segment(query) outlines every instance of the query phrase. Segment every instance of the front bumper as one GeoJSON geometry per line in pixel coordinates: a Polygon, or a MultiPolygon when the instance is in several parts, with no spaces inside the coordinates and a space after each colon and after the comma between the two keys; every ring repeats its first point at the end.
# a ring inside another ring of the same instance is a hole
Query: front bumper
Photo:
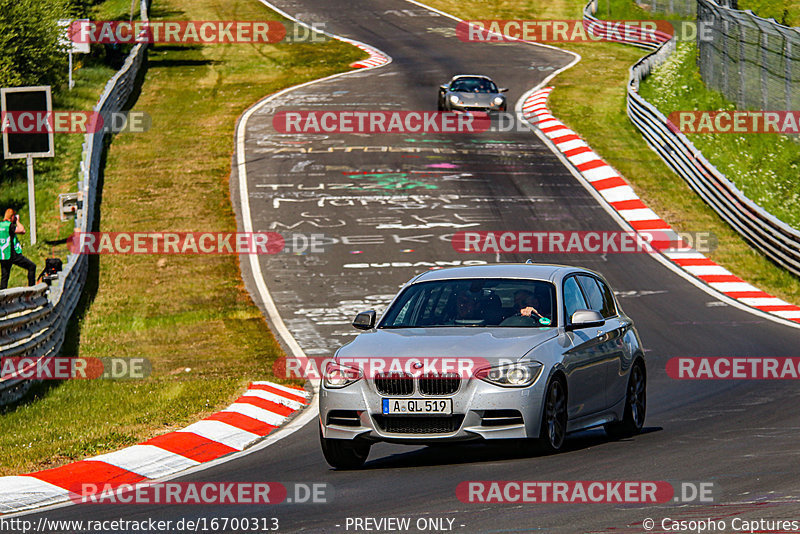
{"type": "Polygon", "coordinates": [[[449,106],[451,111],[458,112],[483,112],[487,113],[504,111],[506,109],[506,105],[497,106],[493,105],[487,106],[481,106],[465,104],[454,104],[450,101],[449,106]]]}
{"type": "Polygon", "coordinates": [[[342,389],[328,389],[323,386],[320,391],[320,422],[324,438],[343,439],[361,439],[402,443],[461,441],[480,439],[537,438],[539,434],[545,386],[547,381],[547,373],[542,373],[532,385],[525,388],[506,388],[493,385],[478,379],[462,379],[459,389],[453,395],[435,396],[416,394],[398,398],[453,399],[453,416],[384,416],[381,411],[382,399],[395,396],[379,394],[373,380],[362,379],[342,389]],[[497,414],[506,414],[508,410],[518,411],[521,417],[497,418],[497,414]],[[387,424],[387,417],[394,420],[387,424]]]}

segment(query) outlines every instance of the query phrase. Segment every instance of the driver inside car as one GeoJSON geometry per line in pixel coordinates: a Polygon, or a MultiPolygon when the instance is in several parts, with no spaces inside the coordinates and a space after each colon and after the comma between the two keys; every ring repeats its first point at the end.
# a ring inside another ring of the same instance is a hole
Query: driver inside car
{"type": "Polygon", "coordinates": [[[519,315],[526,317],[544,317],[537,308],[540,308],[540,303],[532,291],[524,290],[517,290],[514,295],[514,305],[516,310],[518,310],[519,315]]]}
{"type": "Polygon", "coordinates": [[[456,313],[455,320],[471,320],[480,319],[480,312],[478,304],[475,298],[468,293],[462,292],[457,295],[456,304],[456,313]]]}

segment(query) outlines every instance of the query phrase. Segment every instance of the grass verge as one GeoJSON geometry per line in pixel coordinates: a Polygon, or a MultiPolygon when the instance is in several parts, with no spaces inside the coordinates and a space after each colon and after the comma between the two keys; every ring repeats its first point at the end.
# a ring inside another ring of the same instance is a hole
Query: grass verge
{"type": "Polygon", "coordinates": [[[800,25],[800,3],[796,0],[739,0],[738,5],[740,10],[751,10],[757,15],[763,18],[772,18],[781,24],[788,26],[796,26],[800,25]]]}
{"type": "MultiPolygon", "coordinates": [[[[69,347],[82,357],[144,357],[150,360],[154,373],[146,380],[70,381],[42,386],[23,403],[2,413],[0,474],[27,472],[106,452],[182,426],[229,404],[251,380],[272,378],[272,363],[282,352],[244,288],[236,256],[170,256],[128,255],[96,257],[86,292],[86,309],[69,347]]],[[[258,99],[281,88],[349,69],[348,64],[365,56],[360,50],[335,40],[322,44],[274,44],[155,45],[150,52],[146,76],[134,109],[151,115],[152,128],[147,132],[116,135],[107,155],[98,231],[236,231],[228,190],[235,119],[258,99]]],[[[278,19],[256,0],[162,0],[154,4],[150,19],[215,20],[251,20],[278,19]]]]}
{"type": "MultiPolygon", "coordinates": [[[[645,52],[629,45],[599,42],[562,44],[558,46],[579,53],[583,59],[570,69],[560,74],[550,83],[556,87],[550,97],[549,104],[554,115],[579,134],[610,164],[623,174],[646,204],[679,231],[711,231],[718,237],[719,247],[707,256],[743,279],[772,294],[800,305],[800,284],[798,278],[776,265],[749,245],[690,189],[682,179],[670,170],[648,146],[639,132],[628,119],[625,111],[628,70],[645,52]]],[[[551,2],[498,0],[426,0],[427,4],[466,19],[580,19],[585,3],[581,0],[555,0],[551,2]]],[[[629,0],[600,0],[598,15],[607,18],[647,18],[646,13],[631,5],[629,0]]]]}

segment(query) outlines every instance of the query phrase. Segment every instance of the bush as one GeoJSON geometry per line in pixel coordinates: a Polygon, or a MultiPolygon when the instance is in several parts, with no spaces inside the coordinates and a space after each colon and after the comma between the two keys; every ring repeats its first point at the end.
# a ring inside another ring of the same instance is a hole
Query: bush
{"type": "Polygon", "coordinates": [[[84,0],[76,4],[67,0],[0,0],[0,87],[6,87],[36,85],[59,85],[67,76],[67,54],[60,49],[58,42],[59,29],[56,20],[79,14],[83,9],[84,0]]]}

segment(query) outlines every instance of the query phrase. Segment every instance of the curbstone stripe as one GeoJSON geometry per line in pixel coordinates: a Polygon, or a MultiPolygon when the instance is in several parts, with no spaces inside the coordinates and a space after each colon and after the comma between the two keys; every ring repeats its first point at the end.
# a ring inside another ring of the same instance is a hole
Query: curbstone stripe
{"type": "Polygon", "coordinates": [[[390,58],[375,48],[372,47],[363,43],[342,39],[346,42],[355,46],[369,54],[369,58],[352,63],[348,66],[355,68],[370,68],[384,65],[390,62],[390,58]]]}
{"type": "Polygon", "coordinates": [[[7,514],[68,501],[80,484],[93,484],[100,488],[116,488],[121,485],[145,482],[171,475],[231,453],[244,450],[272,432],[285,422],[297,411],[308,405],[311,395],[303,389],[267,382],[253,382],[243,394],[230,406],[180,430],[161,435],[136,445],[55,468],[24,475],[0,477],[0,514],[7,514]]]}

